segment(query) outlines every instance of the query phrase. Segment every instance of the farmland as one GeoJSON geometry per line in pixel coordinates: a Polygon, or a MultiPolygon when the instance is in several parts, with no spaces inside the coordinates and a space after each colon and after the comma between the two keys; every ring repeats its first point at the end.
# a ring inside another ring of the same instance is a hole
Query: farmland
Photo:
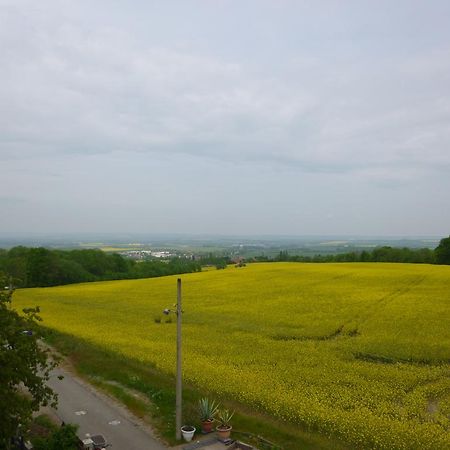
{"type": "MultiPolygon", "coordinates": [[[[294,427],[300,426],[340,440],[358,448],[417,448],[444,449],[450,447],[450,266],[368,263],[336,264],[268,263],[183,275],[183,303],[184,379],[192,385],[271,416],[294,427]]],[[[175,370],[175,323],[158,322],[163,308],[172,306],[176,296],[176,276],[162,278],[91,283],[60,287],[25,289],[15,292],[15,308],[39,305],[45,326],[83,339],[112,353],[136,360],[163,373],[173,374],[175,370]]]]}

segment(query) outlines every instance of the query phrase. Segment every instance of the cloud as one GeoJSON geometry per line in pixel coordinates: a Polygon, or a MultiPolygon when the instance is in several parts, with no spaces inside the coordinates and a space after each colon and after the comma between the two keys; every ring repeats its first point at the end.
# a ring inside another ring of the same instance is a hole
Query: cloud
{"type": "Polygon", "coordinates": [[[23,198],[15,196],[6,196],[2,195],[1,197],[0,195],[0,208],[7,207],[14,205],[27,203],[27,200],[23,198]]]}
{"type": "Polygon", "coordinates": [[[429,54],[409,55],[398,61],[381,61],[337,55],[330,59],[311,56],[298,56],[285,64],[282,72],[254,73],[251,66],[241,62],[227,62],[209,54],[200,54],[193,49],[167,48],[140,41],[129,32],[102,24],[92,28],[65,14],[53,4],[52,13],[32,9],[29,14],[19,7],[8,7],[1,38],[9,50],[2,57],[3,76],[0,93],[2,122],[1,126],[1,158],[36,157],[58,153],[99,154],[122,150],[150,153],[180,153],[229,161],[236,160],[289,165],[307,171],[342,171],[365,170],[367,166],[382,166],[397,174],[397,164],[411,169],[412,175],[420,165],[427,170],[450,164],[450,152],[445,149],[450,136],[449,87],[445,77],[450,71],[449,49],[429,54]]]}

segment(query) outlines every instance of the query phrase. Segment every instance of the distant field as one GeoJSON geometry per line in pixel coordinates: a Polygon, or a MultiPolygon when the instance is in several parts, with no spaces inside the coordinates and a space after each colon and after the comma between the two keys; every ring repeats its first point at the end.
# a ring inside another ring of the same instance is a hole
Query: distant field
{"type": "MultiPolygon", "coordinates": [[[[269,414],[279,419],[336,437],[356,448],[409,448],[450,449],[450,266],[368,263],[332,264],[270,263],[183,275],[184,321],[184,378],[193,384],[269,414]]],[[[61,332],[73,334],[110,350],[155,366],[163,372],[174,373],[176,324],[154,323],[164,307],[171,307],[176,300],[176,276],[161,278],[93,283],[60,287],[19,290],[15,297],[15,308],[40,304],[45,325],[61,332]]]]}
{"type": "Polygon", "coordinates": [[[119,252],[132,250],[141,249],[145,248],[145,246],[140,244],[126,244],[110,245],[98,242],[99,243],[79,243],[78,246],[84,249],[98,249],[108,253],[113,252],[119,252]]]}
{"type": "Polygon", "coordinates": [[[119,247],[103,246],[105,247],[100,247],[99,249],[105,252],[112,253],[128,251],[131,249],[128,247],[119,247]]]}

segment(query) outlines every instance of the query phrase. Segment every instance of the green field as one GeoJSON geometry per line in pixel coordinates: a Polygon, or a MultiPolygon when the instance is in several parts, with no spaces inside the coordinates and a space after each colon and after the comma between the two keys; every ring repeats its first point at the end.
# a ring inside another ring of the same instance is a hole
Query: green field
{"type": "MultiPolygon", "coordinates": [[[[250,412],[261,412],[294,429],[298,427],[316,432],[348,444],[349,448],[450,449],[450,266],[368,263],[334,264],[268,263],[183,275],[183,300],[184,378],[190,385],[243,405],[250,412]]],[[[156,323],[164,307],[171,307],[176,300],[176,276],[161,278],[93,283],[50,288],[23,289],[15,292],[15,308],[40,305],[45,325],[62,333],[74,335],[109,352],[137,361],[162,373],[174,374],[175,368],[176,323],[156,323]]]]}

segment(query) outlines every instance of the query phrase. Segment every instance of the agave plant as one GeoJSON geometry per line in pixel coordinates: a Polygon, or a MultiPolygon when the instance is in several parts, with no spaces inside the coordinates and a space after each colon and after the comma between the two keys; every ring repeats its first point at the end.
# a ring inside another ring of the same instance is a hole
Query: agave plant
{"type": "Polygon", "coordinates": [[[199,400],[199,407],[200,417],[201,421],[205,422],[208,421],[213,421],[218,412],[219,405],[215,400],[211,400],[205,397],[199,400]]]}
{"type": "Polygon", "coordinates": [[[231,420],[234,414],[234,411],[230,412],[229,410],[223,409],[218,412],[218,417],[219,423],[218,428],[230,428],[231,426],[231,420]]]}

